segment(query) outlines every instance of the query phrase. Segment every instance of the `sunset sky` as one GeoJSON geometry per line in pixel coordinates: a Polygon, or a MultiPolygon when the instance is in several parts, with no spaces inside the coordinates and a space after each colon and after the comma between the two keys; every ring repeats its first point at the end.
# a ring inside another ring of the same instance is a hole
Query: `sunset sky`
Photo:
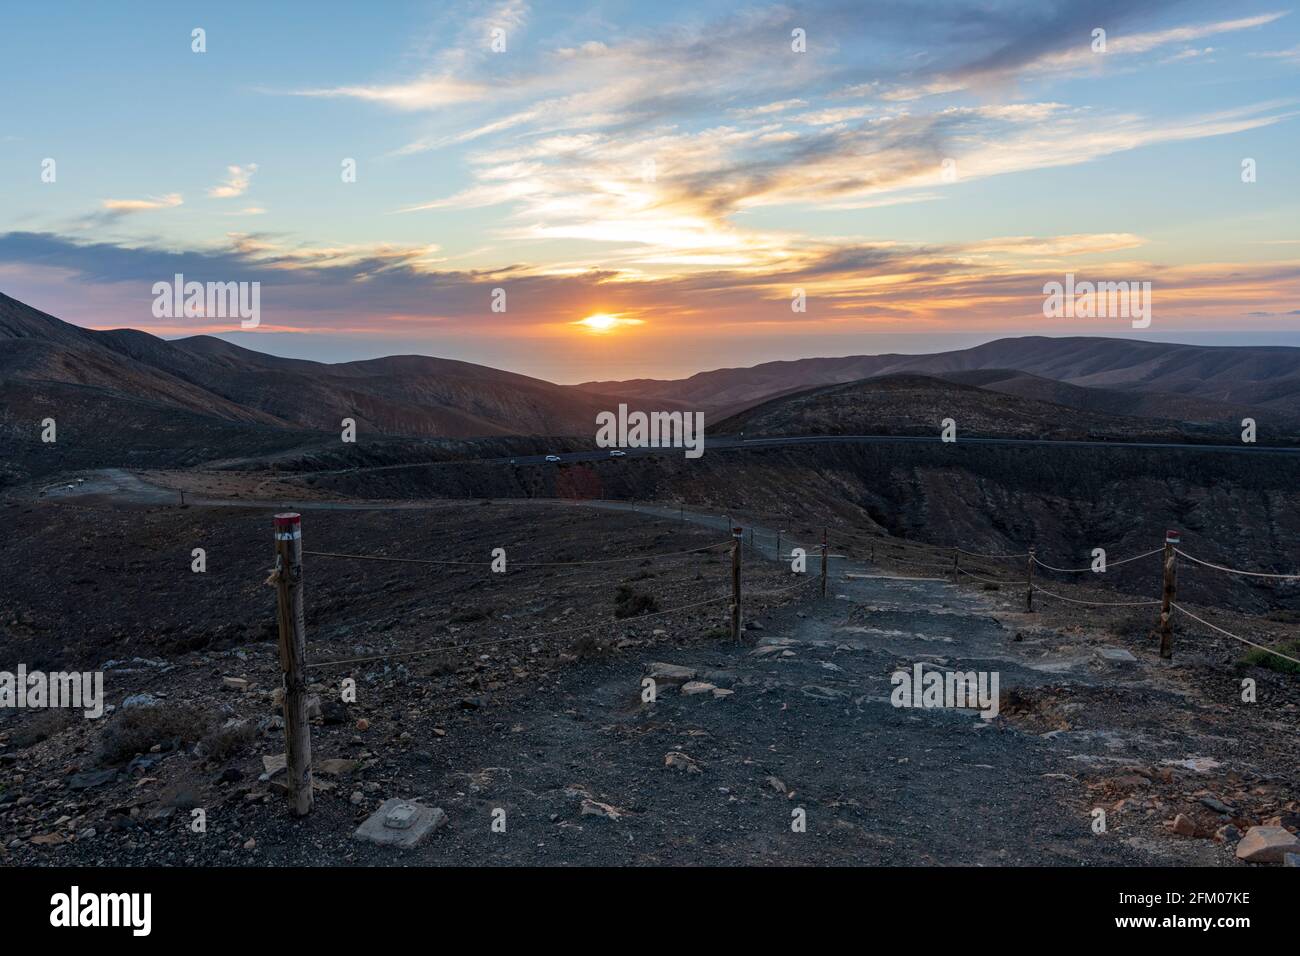
{"type": "Polygon", "coordinates": [[[1300,12],[1280,3],[1113,2],[739,3],[508,3],[216,4],[6,4],[0,10],[0,291],[92,329],[130,326],[170,337],[210,332],[259,351],[332,361],[412,352],[466,360],[562,381],[687,375],[703,369],[806,356],[952,349],[1011,334],[1098,334],[1217,344],[1300,343],[1300,12]],[[1155,320],[1141,333],[1124,320],[1044,319],[1042,286],[1069,272],[1081,279],[1151,281],[1155,320]],[[154,319],[151,286],[178,273],[193,281],[261,281],[261,327],[241,333],[237,319],[154,319]],[[206,31],[206,53],[191,51],[193,28],[206,31]],[[791,312],[793,290],[806,291],[807,312],[791,312]],[[491,311],[495,288],[506,289],[506,312],[491,311]],[[356,160],[356,182],[343,182],[343,160],[356,160]],[[806,53],[792,50],[793,30],[806,31],[806,53]],[[1245,159],[1254,159],[1257,182],[1241,181],[1245,159]],[[43,160],[55,160],[55,182],[42,182],[43,160]],[[1093,52],[1095,29],[1106,30],[1106,52],[1093,52]]]}

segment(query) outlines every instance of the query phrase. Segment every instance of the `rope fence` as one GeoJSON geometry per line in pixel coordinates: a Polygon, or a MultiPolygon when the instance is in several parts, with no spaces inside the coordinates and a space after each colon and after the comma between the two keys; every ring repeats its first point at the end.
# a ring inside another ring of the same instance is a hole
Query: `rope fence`
{"type": "MultiPolygon", "coordinates": [[[[499,568],[496,562],[306,550],[302,549],[301,516],[290,513],[275,515],[275,566],[266,583],[276,586],[280,655],[284,679],[284,710],[290,803],[295,813],[303,815],[312,809],[310,728],[307,719],[308,672],[330,668],[408,659],[573,635],[604,628],[633,625],[711,606],[730,605],[731,637],[739,643],[742,633],[742,553],[761,549],[760,539],[776,543],[771,553],[775,562],[810,559],[818,547],[798,545],[792,537],[788,555],[781,550],[785,531],[755,533],[751,526],[747,546],[743,529],[733,525],[729,514],[715,519],[730,530],[730,539],[683,550],[566,561],[511,561],[499,568]],[[520,633],[505,637],[433,645],[410,650],[339,658],[307,663],[301,562],[303,557],[441,567],[479,567],[504,572],[511,568],[591,567],[710,554],[728,546],[731,554],[731,593],[667,608],[557,629],[520,633]]],[[[1096,567],[1057,567],[1039,559],[1034,548],[1019,553],[977,552],[957,546],[945,547],[871,536],[871,561],[856,560],[875,565],[878,550],[915,548],[932,557],[935,550],[950,552],[952,564],[881,554],[880,560],[908,568],[946,570],[945,577],[845,572],[845,578],[905,582],[959,582],[963,576],[994,587],[1024,585],[1026,611],[1033,612],[1034,594],[1073,605],[1103,608],[1159,607],[1160,657],[1172,658],[1173,614],[1181,614],[1216,633],[1299,666],[1300,659],[1231,632],[1200,617],[1177,602],[1176,575],[1177,558],[1220,573],[1280,581],[1299,581],[1300,574],[1251,571],[1208,562],[1180,550],[1178,532],[1168,531],[1163,546],[1096,567]],[[1102,601],[1072,597],[1043,587],[1034,581],[1034,568],[1061,574],[1099,573],[1161,554],[1163,558],[1163,584],[1160,600],[1102,601]],[[977,561],[1026,560],[1023,582],[985,577],[976,571],[997,574],[1010,569],[961,567],[962,555],[977,561]]],[[[828,523],[822,525],[819,575],[808,573],[806,564],[790,568],[803,579],[787,586],[750,593],[751,599],[764,600],[788,595],[819,582],[822,600],[827,597],[828,568],[831,558],[855,560],[849,554],[831,554],[828,523]]],[[[801,525],[810,534],[817,522],[786,518],[781,523],[801,525]]],[[[714,516],[692,513],[692,519],[709,526],[714,523],[714,516]]],[[[684,505],[677,504],[680,520],[685,520],[684,505]]],[[[848,552],[862,545],[854,542],[841,550],[848,552]]]]}
{"type": "Polygon", "coordinates": [[[1283,574],[1256,572],[1227,567],[1211,563],[1195,557],[1175,547],[1175,552],[1181,556],[1199,565],[1219,571],[1231,574],[1258,578],[1288,580],[1300,580],[1300,574],[1283,574]]]}
{"type": "MultiPolygon", "coordinates": [[[[1090,566],[1081,568],[1060,568],[1049,565],[1038,559],[1035,554],[1032,559],[1038,566],[1051,571],[1061,573],[1102,573],[1090,566]]],[[[1163,549],[1157,548],[1147,552],[1116,561],[1106,561],[1105,570],[1123,565],[1160,553],[1163,549]]]]}
{"type": "Polygon", "coordinates": [[[1205,626],[1225,636],[1293,663],[1300,665],[1300,660],[1232,633],[1214,624],[1199,617],[1177,603],[1170,605],[1176,610],[1205,626]]]}
{"type": "Polygon", "coordinates": [[[986,584],[993,584],[999,586],[1013,584],[1014,582],[986,578],[959,567],[957,570],[964,575],[986,584]]]}
{"type": "Polygon", "coordinates": [[[1041,593],[1058,600],[1081,605],[1115,607],[1129,607],[1158,605],[1162,602],[1156,600],[1152,600],[1132,602],[1106,602],[1090,601],[1072,598],[1049,591],[1036,584],[1032,585],[1035,592],[1041,593]]]}
{"type": "MultiPolygon", "coordinates": [[[[987,560],[1028,558],[1030,571],[1022,581],[1026,592],[1026,610],[1032,611],[1034,594],[1072,605],[1101,608],[1162,607],[1158,625],[1161,636],[1161,657],[1172,657],[1172,634],[1171,613],[1176,611],[1218,633],[1280,659],[1299,664],[1296,658],[1275,649],[1232,633],[1197,616],[1173,600],[1176,594],[1175,555],[1202,567],[1223,573],[1267,580],[1286,581],[1300,580],[1300,574],[1253,571],[1216,564],[1191,555],[1175,546],[1180,537],[1176,532],[1167,532],[1165,545],[1118,560],[1106,562],[1103,567],[1059,567],[1041,560],[1034,550],[1017,553],[994,553],[976,552],[957,546],[931,545],[932,550],[950,550],[954,556],[953,565],[929,564],[887,555],[880,556],[885,562],[906,567],[948,567],[952,573],[949,578],[893,578],[897,580],[959,581],[963,577],[994,587],[1015,586],[1017,581],[987,577],[960,565],[958,555],[987,560]],[[1033,581],[1032,569],[1036,567],[1053,573],[1068,574],[1105,573],[1115,568],[1152,557],[1163,552],[1165,557],[1163,594],[1160,599],[1125,601],[1101,601],[1073,597],[1045,588],[1033,581]]],[[[852,574],[853,578],[881,578],[885,576],[852,574]]]]}

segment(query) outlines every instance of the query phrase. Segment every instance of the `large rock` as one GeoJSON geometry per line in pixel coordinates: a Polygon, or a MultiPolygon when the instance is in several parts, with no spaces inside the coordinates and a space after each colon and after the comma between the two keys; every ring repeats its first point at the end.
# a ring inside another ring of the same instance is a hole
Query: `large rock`
{"type": "Polygon", "coordinates": [[[1236,856],[1246,862],[1259,863],[1282,864],[1286,853],[1300,852],[1300,839],[1281,826],[1254,826],[1249,829],[1236,848],[1236,856]]]}
{"type": "Polygon", "coordinates": [[[384,846],[410,848],[420,845],[436,830],[447,823],[447,815],[441,808],[425,806],[415,801],[393,798],[384,802],[379,809],[362,823],[353,834],[354,838],[384,846]]]}
{"type": "Polygon", "coordinates": [[[113,781],[117,775],[117,769],[106,769],[98,771],[91,771],[70,775],[65,782],[70,789],[79,790],[94,788],[113,781]]]}
{"type": "Polygon", "coordinates": [[[657,681],[667,683],[683,683],[693,680],[696,675],[696,671],[688,667],[662,662],[653,662],[648,665],[649,675],[657,681]]]}
{"type": "Polygon", "coordinates": [[[694,759],[688,755],[678,751],[672,751],[665,755],[665,767],[676,769],[680,772],[695,773],[701,773],[702,769],[694,759]]]}
{"type": "Polygon", "coordinates": [[[701,681],[689,681],[682,686],[681,693],[685,696],[689,696],[706,693],[711,693],[717,689],[715,685],[701,681]]]}

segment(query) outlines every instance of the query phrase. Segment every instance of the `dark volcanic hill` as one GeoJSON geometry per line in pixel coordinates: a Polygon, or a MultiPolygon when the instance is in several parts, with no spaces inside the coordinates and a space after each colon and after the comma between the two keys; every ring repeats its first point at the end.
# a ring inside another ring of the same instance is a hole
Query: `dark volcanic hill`
{"type": "Polygon", "coordinates": [[[1230,424],[1247,416],[1263,415],[1268,428],[1278,427],[1293,431],[1300,426],[1300,416],[1263,410],[1258,407],[1197,397],[1192,395],[1078,386],[1011,369],[991,369],[947,373],[941,376],[945,380],[1033,400],[1050,402],[1095,414],[1128,416],[1186,422],[1230,424]]]}
{"type": "Polygon", "coordinates": [[[954,419],[958,436],[1046,439],[1125,439],[1184,440],[1189,432],[1181,422],[1084,411],[1047,401],[1019,396],[926,376],[903,373],[797,392],[764,402],[711,426],[714,433],[760,436],[859,434],[937,435],[944,419],[954,419]]]}
{"type": "MultiPolygon", "coordinates": [[[[704,408],[752,403],[797,389],[851,382],[884,375],[910,373],[948,378],[986,370],[1013,370],[1081,388],[1130,391],[1185,398],[1192,420],[1239,416],[1244,407],[1266,422],[1270,414],[1294,421],[1300,418],[1300,347],[1220,347],[1168,344],[1114,338],[1037,336],[1001,339],[969,349],[925,355],[888,355],[806,359],[765,363],[750,368],[713,370],[675,381],[641,379],[621,383],[591,382],[577,387],[594,391],[676,399],[704,408]],[[1211,403],[1225,403],[1217,410],[1211,403]]],[[[1117,413],[1183,419],[1174,402],[1158,400],[1147,403],[1136,401],[1117,413]]],[[[1105,411],[1097,396],[1059,391],[1051,400],[1090,410],[1105,411]]]]}
{"type": "MultiPolygon", "coordinates": [[[[136,330],[90,331],[69,324],[0,294],[0,383],[40,383],[43,387],[75,385],[99,390],[105,403],[146,401],[216,419],[335,433],[344,417],[354,418],[360,432],[416,437],[483,437],[507,435],[575,435],[592,433],[597,411],[615,408],[619,399],[469,363],[419,356],[402,356],[335,364],[280,358],[245,349],[206,335],[169,342],[136,330]]],[[[652,407],[670,410],[683,407],[673,401],[655,401],[652,407]]]]}

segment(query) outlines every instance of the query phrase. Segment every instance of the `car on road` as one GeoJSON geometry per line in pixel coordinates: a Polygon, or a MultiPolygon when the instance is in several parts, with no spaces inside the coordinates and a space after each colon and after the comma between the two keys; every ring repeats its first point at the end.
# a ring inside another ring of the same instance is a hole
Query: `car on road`
{"type": "Polygon", "coordinates": [[[545,462],[558,462],[561,460],[559,456],[555,455],[549,455],[545,456],[545,462]]]}
{"type": "Polygon", "coordinates": [[[615,449],[610,451],[609,456],[612,457],[626,457],[626,452],[622,450],[615,449]]]}

